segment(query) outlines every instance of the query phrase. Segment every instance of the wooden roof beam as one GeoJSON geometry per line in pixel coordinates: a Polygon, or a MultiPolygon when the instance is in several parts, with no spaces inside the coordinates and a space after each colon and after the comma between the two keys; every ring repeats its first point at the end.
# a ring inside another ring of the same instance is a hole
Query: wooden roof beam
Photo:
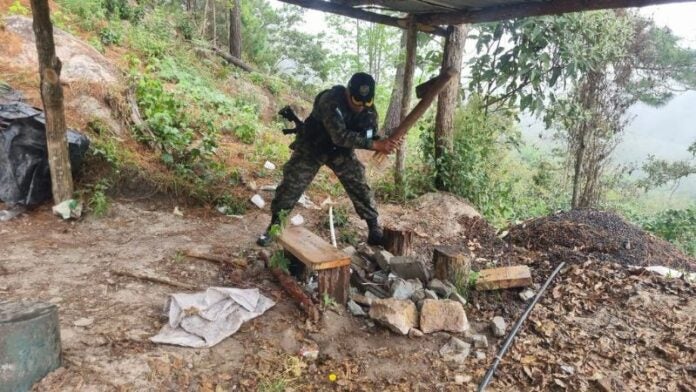
{"type": "Polygon", "coordinates": [[[473,10],[469,10],[458,12],[451,12],[420,14],[416,16],[417,22],[427,25],[455,25],[469,23],[478,23],[545,15],[555,15],[564,13],[619,8],[638,7],[670,3],[690,2],[694,0],[596,0],[592,1],[582,0],[560,0],[556,1],[550,1],[527,3],[521,3],[505,6],[490,7],[473,10]]]}
{"type": "MultiPolygon", "coordinates": [[[[307,8],[340,15],[348,17],[391,26],[406,29],[408,23],[406,18],[399,18],[367,11],[349,6],[322,0],[279,0],[283,2],[307,8]]],[[[436,25],[432,25],[421,23],[417,23],[417,30],[423,32],[446,37],[447,35],[447,30],[436,25]]]]}

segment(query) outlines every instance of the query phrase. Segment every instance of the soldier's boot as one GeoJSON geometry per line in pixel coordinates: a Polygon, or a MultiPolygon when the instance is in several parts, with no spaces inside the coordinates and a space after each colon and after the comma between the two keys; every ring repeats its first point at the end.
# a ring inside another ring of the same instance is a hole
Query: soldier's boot
{"type": "Polygon", "coordinates": [[[368,225],[368,237],[367,241],[368,245],[381,246],[383,245],[383,233],[382,229],[379,225],[377,219],[373,219],[366,221],[368,225]]]}
{"type": "Polygon", "coordinates": [[[265,247],[271,244],[273,239],[270,234],[271,229],[273,225],[280,223],[280,220],[278,214],[272,214],[271,222],[263,234],[257,239],[256,243],[258,246],[265,247]]]}

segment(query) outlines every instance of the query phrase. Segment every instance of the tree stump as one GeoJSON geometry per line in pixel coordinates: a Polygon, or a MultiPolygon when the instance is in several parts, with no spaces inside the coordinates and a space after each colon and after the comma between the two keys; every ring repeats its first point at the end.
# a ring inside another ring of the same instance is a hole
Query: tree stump
{"type": "Polygon", "coordinates": [[[411,256],[413,252],[412,247],[413,232],[409,230],[402,230],[384,227],[383,231],[384,245],[385,250],[396,256],[411,256]]]}
{"type": "Polygon", "coordinates": [[[61,362],[61,352],[60,333],[57,307],[51,304],[31,302],[14,302],[0,301],[0,391],[25,391],[30,390],[33,384],[41,379],[47,374],[60,366],[61,362]]]}
{"type": "Polygon", "coordinates": [[[470,266],[471,260],[469,256],[463,253],[457,248],[449,246],[435,246],[433,254],[433,264],[435,272],[435,278],[443,281],[447,280],[457,285],[465,283],[461,280],[467,279],[470,272],[470,266]]]}

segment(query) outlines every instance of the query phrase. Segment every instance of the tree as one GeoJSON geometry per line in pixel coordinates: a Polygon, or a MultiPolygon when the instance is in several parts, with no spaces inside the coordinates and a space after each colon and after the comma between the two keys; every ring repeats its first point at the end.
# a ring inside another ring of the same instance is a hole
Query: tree
{"type": "Polygon", "coordinates": [[[55,204],[70,199],[73,193],[73,183],[68,151],[62,87],[60,81],[60,75],[62,64],[56,55],[52,25],[50,18],[50,11],[47,0],[31,0],[33,19],[33,29],[35,34],[39,65],[41,97],[44,107],[46,122],[47,149],[51,176],[53,200],[55,204]]]}
{"type": "MultiPolygon", "coordinates": [[[[455,77],[455,82],[451,83],[438,97],[437,110],[435,122],[435,163],[439,166],[439,162],[442,162],[445,156],[453,152],[453,140],[454,116],[460,100],[460,73],[465,42],[468,31],[468,26],[451,26],[448,30],[449,34],[445,41],[442,68],[452,67],[458,71],[455,77]]],[[[435,185],[438,190],[449,190],[445,185],[442,167],[437,167],[436,172],[435,185]]]]}
{"type": "Polygon", "coordinates": [[[648,160],[642,166],[643,171],[646,173],[646,177],[640,180],[638,184],[646,191],[666,185],[671,184],[673,192],[677,189],[682,179],[696,174],[696,141],[690,145],[688,151],[693,155],[690,160],[669,161],[665,160],[658,160],[653,156],[649,156],[648,160]]]}
{"type": "Polygon", "coordinates": [[[241,59],[242,53],[242,36],[241,13],[241,9],[240,0],[233,0],[233,3],[229,11],[229,47],[230,55],[241,59]]]}
{"type": "Polygon", "coordinates": [[[678,48],[677,41],[668,30],[656,28],[653,23],[625,11],[600,11],[506,22],[480,27],[477,45],[480,54],[472,64],[472,90],[482,94],[484,105],[488,110],[503,111],[511,115],[524,110],[543,115],[546,125],[556,128],[556,136],[566,144],[566,161],[572,172],[573,207],[588,206],[597,201],[602,191],[602,177],[610,161],[610,156],[627,122],[625,115],[626,109],[637,100],[655,104],[663,103],[671,96],[670,92],[676,86],[692,88],[694,79],[696,52],[678,48]]]}

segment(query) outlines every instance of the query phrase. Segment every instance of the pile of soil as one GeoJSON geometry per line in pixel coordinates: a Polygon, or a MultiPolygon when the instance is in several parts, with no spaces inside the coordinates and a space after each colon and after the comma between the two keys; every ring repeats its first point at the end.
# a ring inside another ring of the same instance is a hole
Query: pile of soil
{"type": "Polygon", "coordinates": [[[662,265],[685,270],[696,271],[696,261],[685,255],[671,244],[648,233],[613,213],[591,209],[577,209],[531,220],[511,228],[507,240],[514,244],[531,250],[548,252],[561,257],[567,261],[584,261],[589,257],[604,261],[611,261],[626,265],[646,266],[651,265],[662,265]]]}

